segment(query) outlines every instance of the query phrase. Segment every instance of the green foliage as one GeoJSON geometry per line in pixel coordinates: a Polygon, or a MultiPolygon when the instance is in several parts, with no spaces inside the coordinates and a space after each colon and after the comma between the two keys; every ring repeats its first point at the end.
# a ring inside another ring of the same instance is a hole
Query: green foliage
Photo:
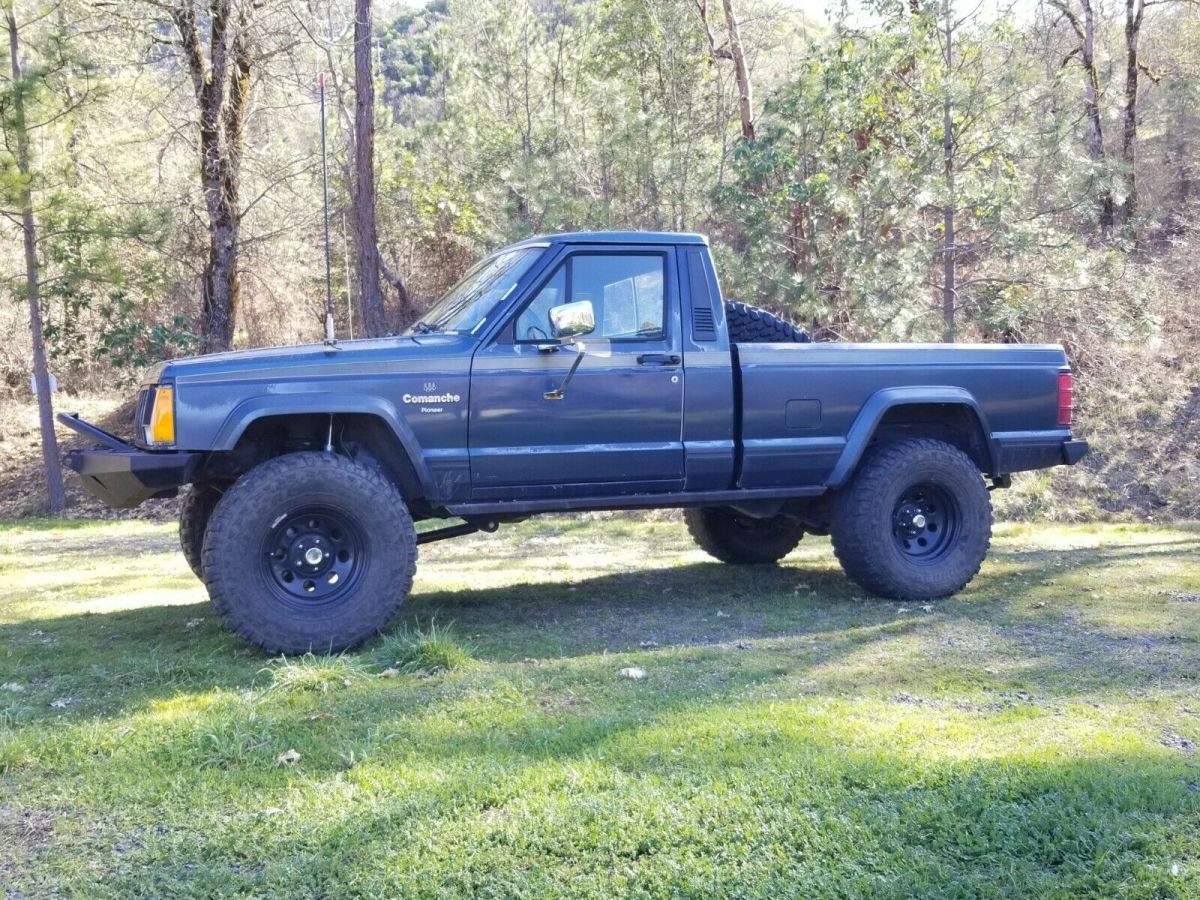
{"type": "MultiPolygon", "coordinates": [[[[197,345],[186,313],[162,307],[161,296],[168,283],[158,257],[170,216],[162,203],[111,206],[98,197],[86,150],[91,117],[109,100],[106,80],[95,64],[96,49],[70,23],[71,8],[61,5],[34,16],[21,31],[22,79],[0,83],[0,119],[6,140],[0,150],[0,206],[19,207],[22,190],[32,190],[44,332],[49,357],[57,373],[77,383],[100,370],[103,380],[122,385],[136,379],[141,369],[165,356],[189,351],[197,345]],[[20,175],[15,154],[23,131],[35,148],[28,177],[20,175]],[[25,101],[25,120],[18,121],[15,100],[18,93],[25,101]]],[[[14,297],[24,299],[24,289],[14,289],[14,297]]]]}

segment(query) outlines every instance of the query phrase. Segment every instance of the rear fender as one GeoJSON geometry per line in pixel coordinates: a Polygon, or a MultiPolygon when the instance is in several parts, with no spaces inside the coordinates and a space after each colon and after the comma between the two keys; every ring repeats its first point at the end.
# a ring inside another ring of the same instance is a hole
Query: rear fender
{"type": "Polygon", "coordinates": [[[851,427],[845,447],[827,482],[827,487],[835,489],[846,483],[855,471],[882,420],[889,410],[899,407],[934,404],[966,408],[973,416],[982,434],[987,471],[995,471],[996,450],[986,418],[974,396],[963,388],[947,386],[907,386],[882,389],[867,399],[851,427]]]}

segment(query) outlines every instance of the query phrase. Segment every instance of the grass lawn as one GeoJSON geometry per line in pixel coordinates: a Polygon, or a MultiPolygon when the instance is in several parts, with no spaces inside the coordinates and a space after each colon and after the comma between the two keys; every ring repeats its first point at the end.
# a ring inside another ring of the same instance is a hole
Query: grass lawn
{"type": "Polygon", "coordinates": [[[147,523],[20,522],[0,529],[0,896],[348,896],[1045,896],[1200,897],[1200,529],[1125,526],[1001,527],[984,573],[960,597],[927,605],[870,600],[842,577],[826,540],[810,538],[779,568],[733,568],[707,560],[673,520],[540,518],[492,535],[425,546],[415,592],[389,638],[342,657],[271,660],[225,633],[177,551],[174,525],[147,523]],[[439,647],[413,646],[434,621],[471,657],[433,675],[439,647]]]}

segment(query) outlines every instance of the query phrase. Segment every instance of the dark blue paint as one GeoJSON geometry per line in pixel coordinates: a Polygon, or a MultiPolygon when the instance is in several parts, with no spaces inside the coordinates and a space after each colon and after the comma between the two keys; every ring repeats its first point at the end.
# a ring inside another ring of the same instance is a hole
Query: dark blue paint
{"type": "MultiPolygon", "coordinates": [[[[1061,347],[1004,345],[756,344],[731,346],[719,286],[703,236],[615,231],[553,235],[520,242],[544,252],[473,334],[428,334],[226,353],[164,363],[150,374],[149,382],[175,384],[177,445],[191,478],[198,456],[231,452],[250,425],[259,418],[300,414],[368,414],[382,419],[414,466],[427,506],[455,513],[697,504],[747,498],[812,496],[845,483],[887,411],[910,404],[947,404],[970,411],[982,433],[991,475],[1075,461],[1082,451],[1057,424],[1057,379],[1068,363],[1061,347]],[[518,340],[511,323],[562,262],[575,253],[659,253],[665,258],[666,332],[660,339],[627,342],[581,339],[588,350],[563,400],[547,400],[545,394],[560,385],[576,355],[570,346],[547,350],[518,340]]],[[[119,468],[138,468],[135,453],[121,456],[119,468]]],[[[112,500],[112,460],[96,458],[105,467],[112,500]]],[[[73,462],[82,473],[90,464],[86,453],[73,462]]],[[[161,473],[163,452],[150,455],[161,473]]]]}

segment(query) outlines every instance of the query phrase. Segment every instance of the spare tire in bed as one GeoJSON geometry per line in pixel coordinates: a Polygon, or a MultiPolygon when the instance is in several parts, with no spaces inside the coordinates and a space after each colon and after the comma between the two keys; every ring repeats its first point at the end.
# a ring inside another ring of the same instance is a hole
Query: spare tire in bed
{"type": "Polygon", "coordinates": [[[726,300],[725,305],[726,316],[732,343],[775,343],[784,342],[807,343],[812,341],[811,337],[807,331],[765,311],[735,300],[726,300]]]}

